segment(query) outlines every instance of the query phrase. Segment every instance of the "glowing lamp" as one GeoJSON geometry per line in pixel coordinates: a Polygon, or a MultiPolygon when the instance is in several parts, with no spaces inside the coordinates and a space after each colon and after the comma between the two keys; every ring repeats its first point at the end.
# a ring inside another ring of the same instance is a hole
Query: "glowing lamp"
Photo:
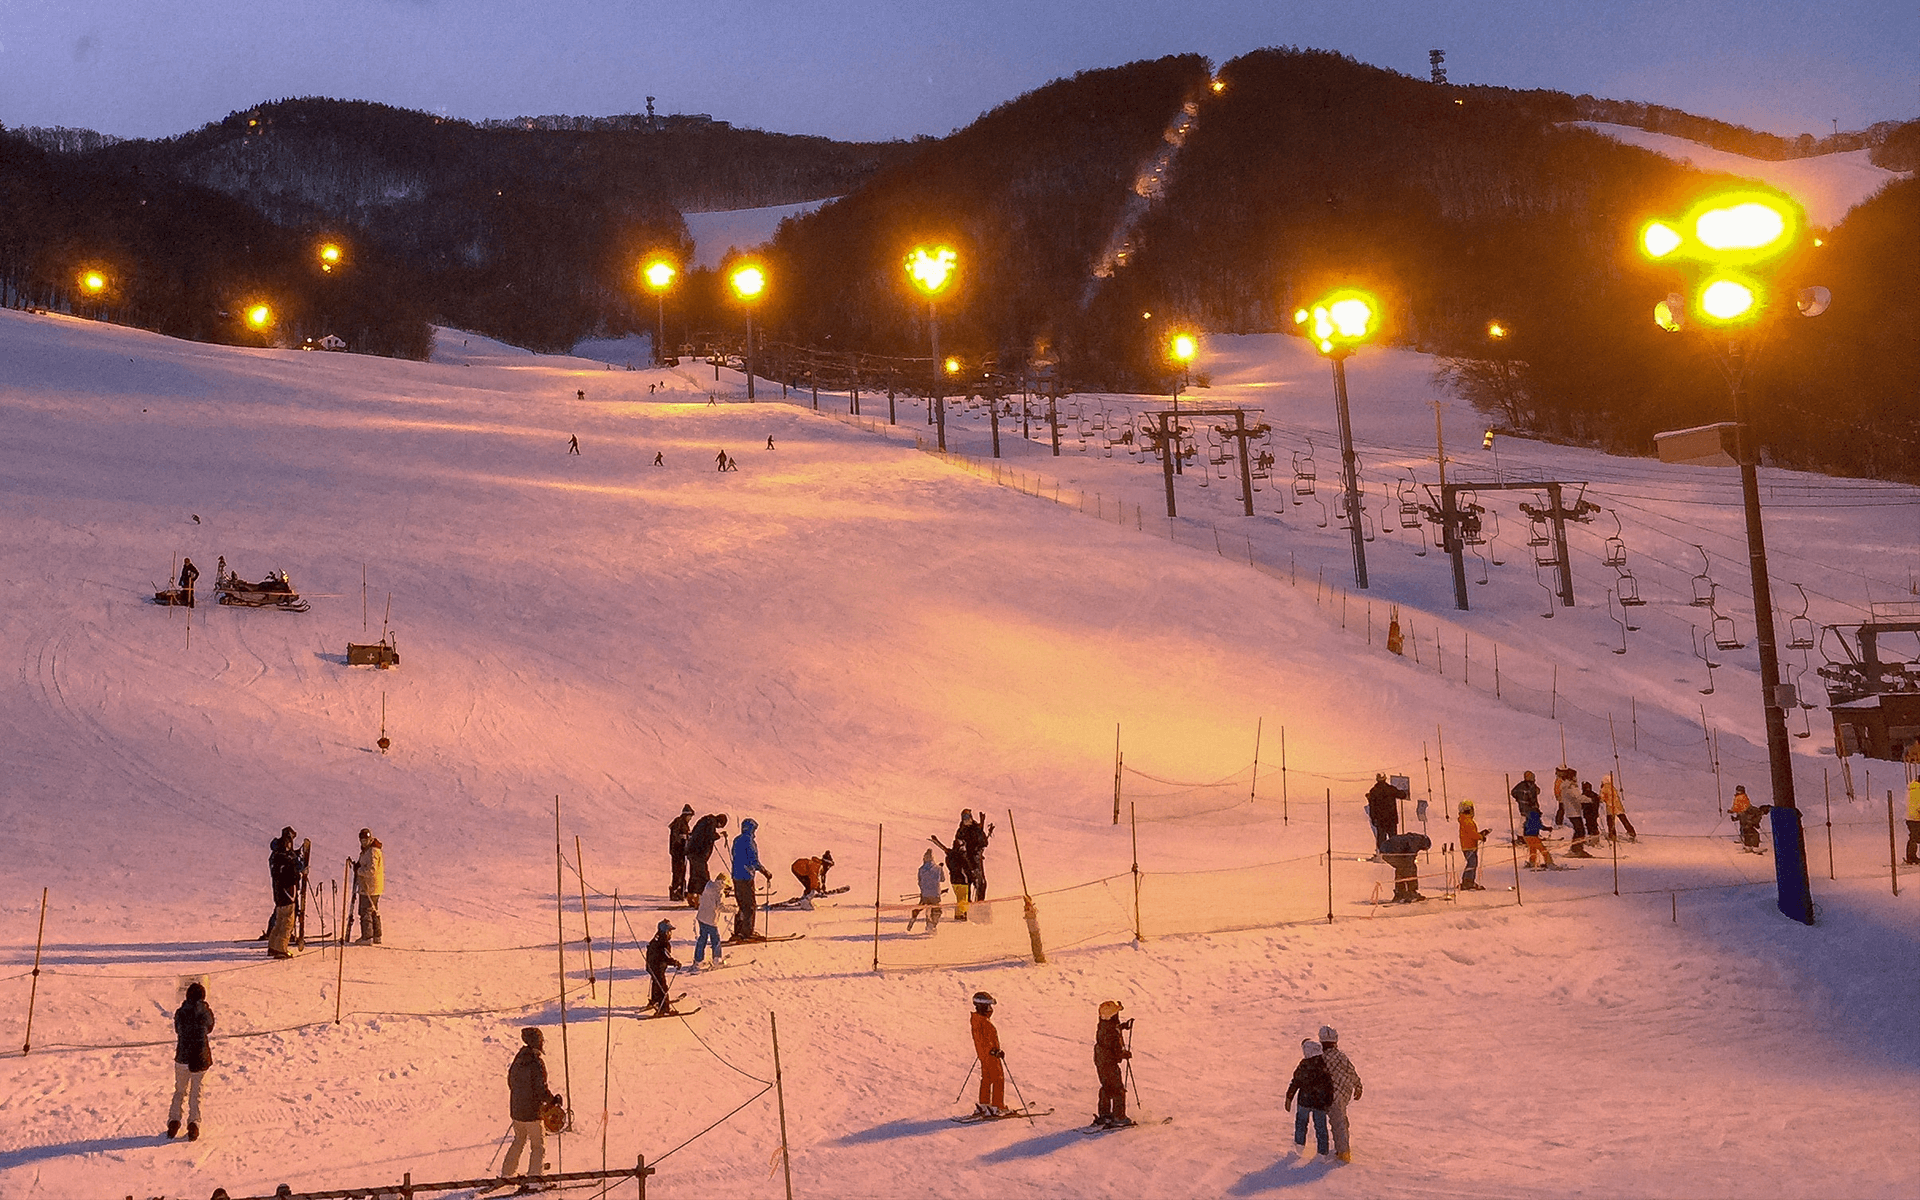
{"type": "Polygon", "coordinates": [[[1183,364],[1189,363],[1197,356],[1198,346],[1197,339],[1191,334],[1182,333],[1175,336],[1170,343],[1170,354],[1173,359],[1183,364]]]}
{"type": "Polygon", "coordinates": [[[329,242],[320,247],[318,254],[323,272],[330,272],[341,263],[343,256],[342,248],[337,244],[329,242]]]}
{"type": "Polygon", "coordinates": [[[729,278],[729,283],[737,297],[743,301],[753,301],[761,295],[766,285],[766,276],[764,270],[758,265],[749,264],[736,269],[729,278]]]}
{"type": "Polygon", "coordinates": [[[1679,248],[1684,240],[1679,232],[1671,226],[1661,221],[1652,221],[1643,228],[1641,236],[1641,247],[1648,257],[1656,260],[1664,258],[1679,248]]]}
{"type": "Polygon", "coordinates": [[[1675,292],[1656,304],[1654,311],[1655,324],[1667,332],[1676,333],[1681,332],[1685,327],[1685,305],[1684,298],[1675,292]]]}
{"type": "Polygon", "coordinates": [[[1306,309],[1295,311],[1295,323],[1302,325],[1323,354],[1339,354],[1368,339],[1377,331],[1378,305],[1374,298],[1356,290],[1345,290],[1333,293],[1306,309]]]}
{"type": "Polygon", "coordinates": [[[1487,327],[1487,334],[1490,339],[1497,340],[1503,340],[1509,336],[1509,329],[1502,323],[1496,320],[1489,323],[1487,327]]]}
{"type": "Polygon", "coordinates": [[[648,287],[657,292],[662,292],[670,287],[677,274],[677,269],[673,263],[664,259],[654,259],[643,268],[642,275],[648,287]]]}
{"type": "Polygon", "coordinates": [[[1787,237],[1789,226],[1787,216],[1780,208],[1757,201],[1749,200],[1728,205],[1710,208],[1699,214],[1695,221],[1695,233],[1702,245],[1716,252],[1766,252],[1781,245],[1787,237]]]}
{"type": "Polygon", "coordinates": [[[96,271],[86,271],[81,277],[81,286],[88,293],[97,295],[106,288],[107,280],[103,273],[96,271]]]}
{"type": "Polygon", "coordinates": [[[273,314],[269,306],[265,304],[256,304],[246,309],[245,318],[248,325],[257,330],[266,328],[272,321],[273,314]]]}
{"type": "Polygon", "coordinates": [[[947,357],[943,364],[945,372],[949,375],[958,375],[961,369],[961,361],[954,357],[947,357]]]}
{"type": "Polygon", "coordinates": [[[1713,320],[1724,323],[1738,322],[1756,314],[1760,301],[1756,287],[1745,281],[1723,277],[1710,281],[1700,292],[1698,305],[1701,312],[1713,320]]]}
{"type": "Polygon", "coordinates": [[[930,298],[935,297],[951,283],[957,264],[957,254],[945,245],[931,248],[918,247],[905,259],[905,268],[909,278],[915,287],[930,298]]]}

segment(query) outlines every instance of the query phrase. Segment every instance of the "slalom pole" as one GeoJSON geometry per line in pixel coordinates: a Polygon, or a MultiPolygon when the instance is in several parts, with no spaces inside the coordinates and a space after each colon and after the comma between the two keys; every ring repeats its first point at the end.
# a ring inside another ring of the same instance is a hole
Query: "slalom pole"
{"type": "Polygon", "coordinates": [[[41,973],[40,966],[44,934],[44,927],[48,896],[48,889],[44,886],[34,962],[31,974],[30,995],[27,1013],[25,1040],[23,1046],[23,1055],[31,1052],[31,1030],[36,999],[38,979],[41,973]]]}
{"type": "Polygon", "coordinates": [[[1899,891],[1897,868],[1898,860],[1896,849],[1895,813],[1893,793],[1890,788],[1886,793],[1888,819],[1890,876],[1893,896],[1898,897],[1899,891]]]}
{"type": "Polygon", "coordinates": [[[1259,758],[1263,721],[1263,717],[1257,719],[1256,734],[1250,790],[1250,802],[1257,802],[1257,789],[1259,758]]]}
{"type": "Polygon", "coordinates": [[[1134,887],[1134,928],[1136,945],[1143,940],[1141,913],[1141,897],[1142,879],[1138,859],[1137,832],[1137,817],[1134,804],[1129,803],[1129,818],[1132,836],[1133,859],[1132,868],[1134,887]]]}
{"type": "MultiPolygon", "coordinates": [[[[563,1075],[568,1097],[572,1096],[570,1072],[570,1057],[567,1024],[564,945],[565,941],[564,920],[563,857],[561,837],[561,797],[556,793],[554,808],[555,822],[556,917],[559,995],[563,1057],[563,1075]]],[[[569,1105],[567,1127],[571,1129],[571,1109],[569,1105]]]]}
{"type": "Polygon", "coordinates": [[[1831,786],[1827,771],[1823,766],[1823,790],[1825,794],[1826,829],[1829,846],[1829,858],[1830,880],[1836,880],[1835,870],[1831,814],[1831,786]]]}
{"type": "Polygon", "coordinates": [[[587,967],[591,998],[597,999],[597,987],[591,949],[591,937],[586,890],[584,878],[584,863],[580,837],[576,834],[576,873],[579,884],[582,908],[583,939],[586,949],[587,967]]]}
{"type": "Polygon", "coordinates": [[[1036,907],[1031,896],[1024,870],[1024,865],[1019,846],[1013,811],[1009,808],[1008,813],[1010,829],[1016,852],[1016,860],[1021,878],[1025,921],[1029,932],[1032,956],[1036,964],[1044,965],[1048,961],[1044,951],[1036,907]]]}
{"type": "Polygon", "coordinates": [[[1329,787],[1326,791],[1326,869],[1328,910],[1327,919],[1330,925],[1334,920],[1333,895],[1333,877],[1332,866],[1333,856],[1331,826],[1331,791],[1329,787]]]}
{"type": "Polygon", "coordinates": [[[1444,753],[1444,738],[1443,727],[1436,725],[1436,741],[1440,771],[1441,789],[1443,808],[1443,820],[1451,819],[1450,804],[1448,793],[1444,753]]]}
{"type": "Polygon", "coordinates": [[[1137,1081],[1134,1075],[1132,1057],[1132,1023],[1130,1018],[1128,1023],[1126,1047],[1128,1054],[1126,1061],[1126,1066],[1128,1081],[1134,1092],[1136,1109],[1144,1111],[1144,1104],[1140,1097],[1137,1081]]]}
{"type": "Polygon", "coordinates": [[[884,836],[884,824],[879,824],[876,842],[876,886],[874,908],[874,929],[872,970],[877,973],[879,969],[881,909],[882,899],[882,871],[884,836]]]}
{"type": "Polygon", "coordinates": [[[1288,781],[1285,728],[1282,724],[1281,731],[1281,769],[1283,788],[1282,800],[1283,804],[1283,825],[1290,824],[1288,812],[1288,781]]]}
{"type": "Polygon", "coordinates": [[[1507,806],[1509,814],[1510,835],[1516,902],[1519,906],[1524,904],[1521,893],[1518,858],[1519,838],[1514,818],[1514,804],[1511,792],[1511,773],[1504,773],[1503,779],[1507,787],[1507,806]]]}
{"type": "Polygon", "coordinates": [[[776,1095],[780,1119],[781,1147],[781,1159],[785,1176],[785,1200],[792,1200],[791,1168],[784,1098],[783,1075],[780,1062],[776,1015],[769,1012],[775,1067],[776,1095]]]}
{"type": "MultiPolygon", "coordinates": [[[[342,1020],[344,974],[344,956],[347,942],[345,926],[343,922],[339,946],[336,985],[336,1009],[334,1024],[339,1025],[342,1020]]],[[[352,881],[353,862],[350,859],[344,870],[347,880],[352,881]]],[[[350,897],[350,893],[343,890],[343,894],[350,897]]],[[[351,888],[351,881],[346,886],[351,888]]]]}

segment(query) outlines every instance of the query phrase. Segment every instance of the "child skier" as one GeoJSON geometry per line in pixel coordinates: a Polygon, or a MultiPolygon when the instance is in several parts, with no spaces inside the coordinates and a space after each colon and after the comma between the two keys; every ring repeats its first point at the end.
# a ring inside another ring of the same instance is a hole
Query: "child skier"
{"type": "Polygon", "coordinates": [[[718,927],[723,905],[724,888],[721,879],[709,879],[700,894],[696,916],[697,925],[696,944],[693,963],[696,969],[700,967],[707,948],[711,947],[714,968],[721,964],[721,940],[718,927]]]}
{"type": "Polygon", "coordinates": [[[813,897],[825,893],[827,874],[835,862],[830,850],[818,857],[798,859],[791,864],[791,871],[804,888],[797,907],[811,911],[813,897]]]}
{"type": "Polygon", "coordinates": [[[1096,1116],[1092,1124],[1100,1128],[1123,1128],[1135,1124],[1126,1114],[1126,1092],[1121,1063],[1132,1055],[1125,1045],[1123,1032],[1132,1029],[1133,1021],[1119,1019],[1124,1006],[1121,1002],[1110,1000],[1100,1003],[1094,1050],[1094,1060],[1100,1085],[1096,1116]]]}
{"type": "Polygon", "coordinates": [[[1523,828],[1523,835],[1528,848],[1528,869],[1551,868],[1555,865],[1550,850],[1543,844],[1544,818],[1542,810],[1536,806],[1528,811],[1523,828]]]}
{"type": "Polygon", "coordinates": [[[655,1011],[660,1016],[672,1015],[666,971],[668,967],[678,968],[681,964],[671,956],[671,933],[675,927],[669,920],[662,919],[658,924],[656,933],[646,947],[646,966],[652,985],[650,1001],[646,1007],[655,1011]]]}
{"type": "Polygon", "coordinates": [[[1283,1105],[1285,1109],[1292,1111],[1296,1096],[1300,1105],[1295,1112],[1294,1140],[1297,1151],[1302,1159],[1307,1158],[1306,1137],[1309,1119],[1314,1127],[1318,1154],[1325,1157],[1329,1151],[1328,1110],[1333,1104],[1334,1084],[1319,1042],[1307,1038],[1301,1042],[1303,1056],[1293,1073],[1283,1105]]]}
{"type": "Polygon", "coordinates": [[[1623,798],[1612,772],[1603,776],[1600,791],[1602,803],[1605,808],[1609,840],[1616,840],[1616,822],[1625,828],[1629,842],[1637,842],[1637,832],[1625,813],[1623,798]]]}
{"type": "Polygon", "coordinates": [[[1771,811],[1772,805],[1755,805],[1743,786],[1737,786],[1732,804],[1729,810],[1730,818],[1738,823],[1740,841],[1744,851],[1757,854],[1764,853],[1760,836],[1760,823],[1763,817],[1771,811]]]}
{"type": "Polygon", "coordinates": [[[1484,836],[1477,826],[1474,803],[1470,800],[1462,800],[1458,808],[1459,844],[1463,856],[1464,868],[1458,890],[1486,890],[1477,881],[1477,871],[1479,863],[1479,848],[1484,836]]]}
{"type": "Polygon", "coordinates": [[[1004,1103],[1005,1075],[1003,1064],[1004,1055],[992,1017],[995,999],[989,992],[981,991],[973,996],[974,1011],[970,1019],[972,1037],[979,1063],[981,1078],[974,1117],[992,1118],[1008,1115],[1004,1103]]]}

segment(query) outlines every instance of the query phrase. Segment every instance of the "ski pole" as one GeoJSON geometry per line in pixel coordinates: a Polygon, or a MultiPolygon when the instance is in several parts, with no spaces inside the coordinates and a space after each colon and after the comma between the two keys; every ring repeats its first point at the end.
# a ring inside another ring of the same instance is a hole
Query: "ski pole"
{"type": "Polygon", "coordinates": [[[1127,1024],[1127,1034],[1126,1047],[1128,1054],[1126,1065],[1128,1082],[1132,1087],[1134,1093],[1136,1107],[1144,1112],[1144,1104],[1140,1096],[1133,1070],[1131,1045],[1132,1039],[1132,1022],[1130,1019],[1127,1024]]]}
{"type": "Polygon", "coordinates": [[[961,1088],[956,1094],[954,1103],[959,1103],[964,1095],[972,1074],[978,1065],[977,1059],[970,1063],[968,1071],[961,1088]]]}
{"type": "Polygon", "coordinates": [[[1006,1066],[1004,1052],[1001,1056],[1003,1069],[1007,1075],[1009,1083],[1013,1085],[1016,1095],[1019,1100],[1022,1114],[1029,1120],[1030,1127],[1033,1123],[1033,1116],[1016,1081],[1013,1077],[1010,1068],[1006,1066]]]}

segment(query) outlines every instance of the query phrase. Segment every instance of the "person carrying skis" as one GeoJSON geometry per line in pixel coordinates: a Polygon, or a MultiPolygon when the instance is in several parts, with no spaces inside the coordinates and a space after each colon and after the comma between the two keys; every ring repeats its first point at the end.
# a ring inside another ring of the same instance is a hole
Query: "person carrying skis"
{"type": "Polygon", "coordinates": [[[1132,1056],[1126,1047],[1122,1032],[1132,1029],[1133,1021],[1119,1019],[1124,1006],[1120,1001],[1108,1000],[1099,1005],[1093,1057],[1100,1086],[1094,1126],[1102,1128],[1122,1128],[1135,1124],[1126,1114],[1126,1088],[1122,1073],[1122,1062],[1132,1056]]]}
{"type": "Polygon", "coordinates": [[[1394,903],[1410,903],[1427,899],[1418,889],[1417,854],[1430,849],[1431,841],[1425,834],[1409,833],[1396,834],[1386,839],[1381,845],[1381,855],[1394,869],[1394,903]]]}
{"type": "Polygon", "coordinates": [[[1384,773],[1376,773],[1376,781],[1366,795],[1366,808],[1376,839],[1376,855],[1384,854],[1384,846],[1387,840],[1398,833],[1399,815],[1398,802],[1407,798],[1408,793],[1390,783],[1384,773]]]}
{"type": "Polygon", "coordinates": [[[303,840],[297,848],[293,842],[297,834],[289,825],[270,846],[269,867],[275,907],[268,938],[268,953],[272,958],[285,959],[293,957],[289,944],[294,932],[295,910],[302,881],[306,873],[311,839],[303,840]]]}
{"type": "Polygon", "coordinates": [[[986,899],[986,878],[984,858],[993,829],[993,825],[983,825],[970,809],[963,809],[954,837],[955,846],[963,849],[966,855],[968,876],[974,898],[981,901],[986,899]]]}
{"type": "Polygon", "coordinates": [[[733,941],[761,940],[755,929],[755,886],[753,875],[756,871],[770,882],[772,878],[771,872],[762,865],[757,848],[757,821],[750,817],[742,822],[740,834],[732,843],[732,875],[738,908],[733,941]]]}
{"type": "Polygon", "coordinates": [[[804,889],[797,906],[811,911],[813,897],[825,894],[827,874],[834,862],[830,849],[818,857],[797,859],[791,865],[791,871],[804,889]]]}
{"type": "Polygon", "coordinates": [[[687,877],[690,837],[694,814],[694,808],[689,804],[684,806],[679,816],[669,824],[669,848],[671,867],[669,902],[684,902],[688,897],[688,882],[687,877]]]}
{"type": "Polygon", "coordinates": [[[178,580],[178,585],[184,605],[190,609],[195,607],[195,585],[200,572],[190,558],[185,558],[178,580]]]}
{"type": "Polygon", "coordinates": [[[1545,824],[1543,811],[1536,804],[1527,813],[1522,829],[1522,833],[1528,848],[1528,868],[1550,868],[1555,865],[1550,851],[1542,842],[1545,824]]]}
{"type": "Polygon", "coordinates": [[[1328,1121],[1335,1154],[1340,1161],[1350,1163],[1352,1159],[1347,1106],[1360,1099],[1362,1092],[1361,1080],[1352,1062],[1338,1046],[1338,1032],[1332,1027],[1323,1025],[1318,1032],[1327,1071],[1333,1082],[1332,1100],[1328,1108],[1328,1121]]]}
{"type": "Polygon", "coordinates": [[[652,983],[651,995],[647,1008],[655,1011],[656,1015],[672,1015],[666,972],[669,967],[677,968],[681,965],[671,954],[671,934],[675,927],[669,920],[663,919],[658,922],[655,934],[646,947],[646,968],[652,983]]]}
{"type": "Polygon", "coordinates": [[[1593,857],[1586,849],[1588,830],[1585,823],[1582,794],[1579,788],[1577,770],[1564,766],[1556,769],[1553,788],[1557,807],[1555,825],[1568,824],[1571,828],[1570,846],[1567,852],[1568,857],[1583,858],[1593,857]]]}
{"type": "Polygon", "coordinates": [[[971,881],[970,866],[963,846],[957,840],[951,847],[931,834],[929,840],[944,851],[947,876],[953,888],[956,901],[954,919],[961,922],[968,921],[971,881]]]}
{"type": "Polygon", "coordinates": [[[1463,856],[1464,868],[1458,890],[1486,890],[1477,881],[1480,847],[1484,837],[1477,824],[1475,817],[1475,806],[1472,800],[1463,799],[1458,807],[1459,845],[1463,856]]]}
{"type": "Polygon", "coordinates": [[[1301,1044],[1303,1057],[1294,1070],[1283,1104],[1283,1109],[1295,1111],[1294,1143],[1301,1158],[1306,1159],[1306,1135],[1310,1119],[1314,1128],[1318,1155],[1325,1156],[1329,1153],[1328,1114],[1332,1105],[1335,1087],[1321,1043],[1306,1038],[1301,1044]],[[1297,1097],[1299,1105],[1298,1110],[1292,1108],[1297,1097]]]}
{"type": "Polygon", "coordinates": [[[728,822],[728,815],[724,813],[706,815],[695,823],[689,835],[687,846],[688,875],[683,896],[688,906],[696,906],[710,876],[710,857],[728,822]]]}
{"type": "Polygon", "coordinates": [[[934,851],[930,848],[924,852],[923,861],[918,870],[919,904],[911,911],[906,928],[910,933],[916,920],[924,910],[927,914],[927,923],[929,935],[937,929],[941,913],[941,894],[943,883],[942,867],[934,861],[934,851]]]}
{"type": "Polygon", "coordinates": [[[188,985],[183,1002],[174,1014],[174,1026],[176,1031],[175,1084],[165,1135],[170,1140],[179,1134],[184,1108],[188,1141],[197,1140],[200,1135],[202,1087],[206,1072],[212,1064],[210,1036],[215,1026],[215,1016],[206,1001],[206,989],[203,983],[196,981],[188,985]]]}
{"type": "Polygon", "coordinates": [[[547,1070],[543,1060],[544,1034],[537,1026],[522,1029],[523,1046],[510,1065],[508,1073],[513,1140],[503,1163],[502,1179],[537,1178],[545,1172],[544,1152],[545,1128],[541,1111],[549,1105],[564,1104],[563,1099],[549,1089],[547,1070]],[[517,1172],[523,1149],[529,1149],[527,1177],[520,1177],[517,1172]]]}
{"type": "Polygon", "coordinates": [[[980,990],[973,997],[974,1011],[970,1018],[971,1034],[979,1063],[980,1077],[978,1099],[973,1116],[989,1118],[1007,1115],[1004,1100],[1005,1080],[1004,1055],[992,1017],[996,999],[989,993],[980,990]]]}
{"type": "Polygon", "coordinates": [[[359,830],[360,856],[349,861],[353,868],[361,933],[355,944],[382,944],[382,924],[378,905],[384,892],[384,864],[383,845],[366,827],[359,830]]]}
{"type": "Polygon", "coordinates": [[[697,922],[696,945],[694,955],[694,965],[696,969],[700,967],[706,948],[711,946],[714,966],[719,967],[721,960],[721,940],[718,929],[719,918],[724,906],[724,887],[722,881],[715,879],[707,881],[700,894],[696,918],[697,922]]]}

